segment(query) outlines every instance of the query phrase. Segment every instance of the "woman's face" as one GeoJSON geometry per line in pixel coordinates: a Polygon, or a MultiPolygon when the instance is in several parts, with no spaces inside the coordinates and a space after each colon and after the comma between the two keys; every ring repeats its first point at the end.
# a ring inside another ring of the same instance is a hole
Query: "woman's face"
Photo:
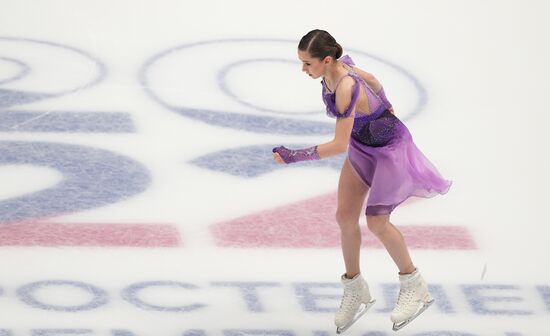
{"type": "Polygon", "coordinates": [[[302,63],[302,71],[311,77],[315,79],[320,77],[325,74],[326,66],[326,62],[317,58],[312,57],[307,51],[298,50],[298,56],[302,63]]]}

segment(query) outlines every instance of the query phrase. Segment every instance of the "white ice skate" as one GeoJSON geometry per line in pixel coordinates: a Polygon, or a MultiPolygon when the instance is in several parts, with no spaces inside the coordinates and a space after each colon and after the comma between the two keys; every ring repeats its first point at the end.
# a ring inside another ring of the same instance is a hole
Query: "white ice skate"
{"type": "Polygon", "coordinates": [[[393,330],[398,331],[407,325],[429,307],[434,301],[430,296],[427,285],[418,270],[417,270],[411,274],[403,275],[399,275],[401,285],[398,300],[394,309],[391,315],[391,319],[393,323],[393,330]]]}
{"type": "Polygon", "coordinates": [[[336,333],[341,334],[354,324],[361,316],[365,314],[368,310],[377,301],[372,299],[369,290],[368,285],[361,275],[360,273],[351,279],[346,278],[344,274],[341,278],[341,281],[344,287],[344,294],[340,306],[335,315],[335,323],[337,327],[336,333]]]}

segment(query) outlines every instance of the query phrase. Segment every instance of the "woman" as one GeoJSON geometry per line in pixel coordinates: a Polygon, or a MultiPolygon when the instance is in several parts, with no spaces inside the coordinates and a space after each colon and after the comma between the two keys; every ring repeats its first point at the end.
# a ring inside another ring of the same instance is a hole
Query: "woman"
{"type": "Polygon", "coordinates": [[[406,126],[396,117],[380,83],[373,75],[356,67],[349,56],[342,57],[342,48],[328,32],[321,30],[312,30],[302,38],[298,47],[298,57],[303,62],[302,71],[314,79],[322,77],[322,93],[328,116],[336,118],[335,136],[332,141],[309,148],[294,150],[281,146],[273,149],[275,160],[279,163],[290,163],[307,160],[317,160],[348,151],[348,155],[341,170],[338,189],[338,204],[336,216],[341,232],[341,242],[346,272],[341,278],[344,289],[342,301],[334,319],[339,333],[347,329],[376,301],[371,298],[368,286],[360,272],[360,260],[361,232],[358,222],[365,199],[368,193],[366,213],[368,227],[384,245],[399,270],[400,292],[396,305],[391,315],[394,330],[399,330],[426,309],[433,301],[428,291],[427,285],[412,261],[402,234],[390,221],[390,213],[410,196],[430,197],[447,192],[451,183],[442,178],[436,169],[416,147],[406,126]]]}

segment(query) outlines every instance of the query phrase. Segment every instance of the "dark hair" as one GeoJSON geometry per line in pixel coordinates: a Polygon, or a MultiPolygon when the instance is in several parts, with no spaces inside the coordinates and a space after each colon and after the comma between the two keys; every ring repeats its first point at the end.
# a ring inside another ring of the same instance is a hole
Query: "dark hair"
{"type": "Polygon", "coordinates": [[[321,59],[321,60],[328,56],[330,56],[335,60],[342,56],[343,50],[341,46],[336,41],[328,32],[323,30],[316,29],[309,32],[303,36],[298,45],[298,49],[302,51],[307,51],[312,57],[321,59]]]}

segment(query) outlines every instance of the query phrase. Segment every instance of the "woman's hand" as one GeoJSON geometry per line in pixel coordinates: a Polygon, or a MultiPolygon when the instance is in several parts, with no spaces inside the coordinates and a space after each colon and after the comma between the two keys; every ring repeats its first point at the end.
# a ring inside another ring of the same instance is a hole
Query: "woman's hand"
{"type": "Polygon", "coordinates": [[[281,158],[280,154],[275,152],[276,153],[273,153],[274,160],[279,164],[285,164],[284,160],[281,158]]]}
{"type": "Polygon", "coordinates": [[[306,148],[294,150],[289,149],[283,146],[279,146],[272,149],[274,156],[275,160],[279,163],[291,163],[303,161],[318,160],[320,159],[319,155],[317,151],[317,146],[306,148]]]}

